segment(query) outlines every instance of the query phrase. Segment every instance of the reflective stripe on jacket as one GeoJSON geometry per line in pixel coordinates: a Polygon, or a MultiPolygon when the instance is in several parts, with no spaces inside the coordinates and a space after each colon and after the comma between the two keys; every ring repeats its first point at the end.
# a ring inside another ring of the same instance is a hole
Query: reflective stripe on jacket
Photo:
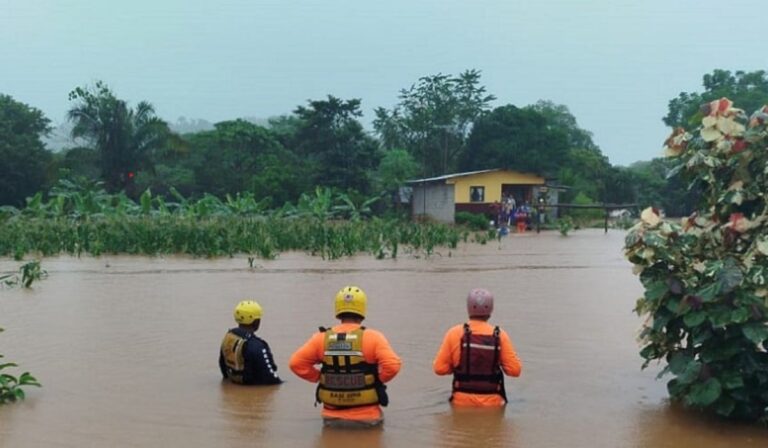
{"type": "Polygon", "coordinates": [[[361,327],[348,333],[320,329],[325,333],[324,340],[324,354],[316,397],[318,402],[339,408],[352,407],[375,404],[387,405],[385,387],[378,379],[378,365],[367,363],[363,355],[362,348],[365,327],[361,327]]]}
{"type": "Polygon", "coordinates": [[[472,334],[468,324],[464,324],[464,333],[461,341],[460,358],[459,364],[454,370],[453,391],[482,394],[498,394],[507,402],[503,376],[499,364],[500,343],[499,338],[499,328],[495,327],[492,335],[486,335],[472,334]]]}
{"type": "MultiPolygon", "coordinates": [[[[393,350],[382,333],[373,329],[366,329],[362,345],[363,357],[367,363],[378,365],[378,378],[382,383],[386,383],[396,376],[401,366],[401,360],[393,350]]],[[[323,363],[325,355],[325,332],[317,332],[310,337],[308,341],[293,354],[289,362],[290,369],[298,376],[310,382],[319,382],[322,373],[316,366],[323,363]]],[[[375,404],[345,408],[340,408],[324,403],[322,414],[325,418],[362,421],[372,421],[382,418],[382,413],[379,405],[375,404]]],[[[360,324],[354,323],[343,323],[333,327],[332,331],[336,333],[350,333],[360,328],[360,324]]]]}
{"type": "MultiPolygon", "coordinates": [[[[434,372],[439,375],[452,375],[461,362],[461,342],[464,335],[464,325],[459,323],[447,331],[433,363],[434,372]]],[[[499,332],[499,366],[504,374],[515,377],[520,376],[522,364],[507,333],[502,328],[499,332]]],[[[499,394],[483,394],[454,391],[452,395],[452,404],[456,406],[500,406],[505,403],[499,394]]],[[[484,321],[472,319],[467,323],[473,335],[492,335],[494,330],[493,326],[484,321]]]]}

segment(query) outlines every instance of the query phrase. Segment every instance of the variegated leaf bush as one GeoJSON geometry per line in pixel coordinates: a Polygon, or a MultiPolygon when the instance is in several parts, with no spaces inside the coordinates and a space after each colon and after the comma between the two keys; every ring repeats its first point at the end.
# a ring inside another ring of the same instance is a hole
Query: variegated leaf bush
{"type": "Polygon", "coordinates": [[[625,243],[625,254],[644,286],[645,293],[636,303],[635,311],[646,319],[640,334],[644,367],[654,360],[665,365],[659,376],[671,375],[667,385],[671,398],[687,406],[714,412],[725,417],[768,422],[768,209],[765,204],[768,187],[768,105],[748,116],[725,98],[703,105],[701,126],[691,133],[677,128],[665,143],[665,154],[680,161],[673,174],[685,176],[691,187],[702,193],[698,210],[681,220],[664,220],[659,210],[650,208],[643,211],[639,222],[628,233],[625,243]]]}

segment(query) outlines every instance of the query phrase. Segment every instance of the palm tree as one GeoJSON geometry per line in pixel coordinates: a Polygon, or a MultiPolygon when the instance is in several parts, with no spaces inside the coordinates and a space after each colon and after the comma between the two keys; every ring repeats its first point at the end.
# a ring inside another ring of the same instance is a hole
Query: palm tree
{"type": "Polygon", "coordinates": [[[152,154],[163,146],[170,132],[166,123],[155,115],[154,107],[146,101],[140,102],[134,109],[130,108],[125,101],[118,99],[104,83],[99,80],[93,88],[85,87],[78,87],[69,94],[69,99],[77,103],[68,111],[68,118],[74,125],[71,134],[73,138],[82,138],[90,142],[99,153],[102,176],[109,191],[130,190],[136,172],[140,169],[151,167],[152,154]]]}

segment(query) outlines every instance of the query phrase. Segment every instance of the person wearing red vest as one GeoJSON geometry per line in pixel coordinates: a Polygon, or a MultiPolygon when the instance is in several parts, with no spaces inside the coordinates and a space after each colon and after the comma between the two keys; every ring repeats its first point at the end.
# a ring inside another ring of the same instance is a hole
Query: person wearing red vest
{"type": "Polygon", "coordinates": [[[497,407],[505,405],[507,401],[504,382],[504,374],[514,377],[521,376],[522,364],[507,333],[499,328],[488,323],[493,309],[494,298],[491,292],[485,289],[478,288],[470,291],[467,297],[468,322],[457,325],[447,331],[433,363],[434,372],[438,375],[453,374],[451,403],[456,406],[464,406],[497,407]]]}

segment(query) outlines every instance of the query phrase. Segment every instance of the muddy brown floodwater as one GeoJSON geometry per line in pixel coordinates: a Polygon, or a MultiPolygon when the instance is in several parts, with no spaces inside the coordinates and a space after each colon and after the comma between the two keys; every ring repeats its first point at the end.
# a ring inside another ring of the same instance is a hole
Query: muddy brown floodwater
{"type": "MultiPolygon", "coordinates": [[[[31,291],[0,289],[0,353],[36,374],[45,388],[30,389],[25,402],[0,408],[0,446],[5,447],[468,447],[768,447],[768,431],[759,427],[725,423],[668,405],[663,381],[656,381],[657,366],[641,372],[636,336],[641,320],[630,311],[642,288],[621,253],[624,232],[582,230],[566,238],[553,233],[515,235],[489,245],[468,245],[424,259],[405,254],[396,260],[376,260],[367,255],[330,262],[298,253],[284,254],[274,261],[258,261],[251,270],[245,258],[207,260],[178,257],[153,258],[118,256],[79,259],[64,257],[43,260],[50,276],[31,291]],[[293,376],[286,366],[290,355],[320,325],[333,325],[332,297],[345,284],[359,284],[369,296],[368,326],[382,330],[403,360],[403,368],[389,388],[391,402],[383,429],[357,431],[323,430],[314,400],[314,386],[293,376]],[[508,330],[524,363],[522,377],[506,381],[510,402],[504,411],[453,410],[447,402],[451,379],[432,375],[431,363],[446,328],[465,319],[464,295],[472,287],[488,287],[497,297],[493,322],[508,330]],[[270,342],[285,384],[277,387],[243,387],[222,383],[217,366],[218,343],[232,323],[231,313],[236,302],[247,297],[258,299],[266,311],[259,334],[270,342]]],[[[0,271],[15,269],[19,263],[2,260],[0,271]]]]}

